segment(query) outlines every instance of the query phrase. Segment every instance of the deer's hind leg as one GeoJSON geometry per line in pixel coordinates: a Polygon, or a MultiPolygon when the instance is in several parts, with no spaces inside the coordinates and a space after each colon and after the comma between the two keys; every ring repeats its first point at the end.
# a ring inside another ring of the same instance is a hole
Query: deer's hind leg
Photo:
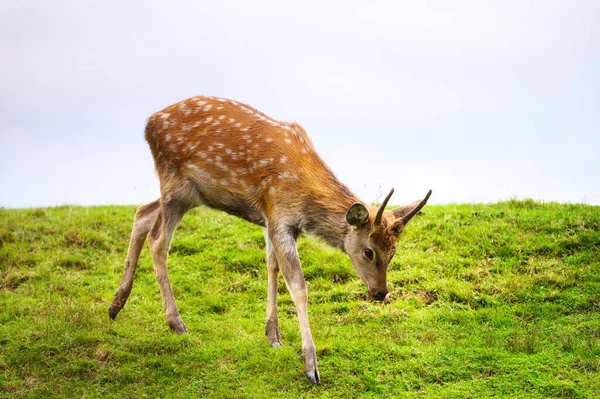
{"type": "Polygon", "coordinates": [[[125,264],[122,280],[114,296],[114,298],[109,308],[109,317],[114,320],[119,312],[124,306],[130,294],[140,254],[147,236],[158,217],[160,210],[160,201],[156,200],[152,202],[141,206],[137,208],[125,264]]]}
{"type": "Polygon", "coordinates": [[[266,333],[269,345],[273,347],[278,347],[282,346],[278,323],[278,311],[277,306],[279,266],[274,248],[270,240],[266,228],[265,230],[265,238],[267,257],[268,281],[268,292],[266,318],[266,333]]]}
{"type": "Polygon", "coordinates": [[[174,297],[168,273],[167,262],[169,248],[175,230],[181,221],[186,212],[198,204],[189,200],[189,191],[186,190],[187,187],[181,187],[176,191],[163,193],[160,206],[160,213],[151,230],[147,237],[154,266],[155,274],[160,290],[162,300],[166,315],[166,320],[171,329],[180,334],[186,333],[186,327],[180,316],[174,297]]]}

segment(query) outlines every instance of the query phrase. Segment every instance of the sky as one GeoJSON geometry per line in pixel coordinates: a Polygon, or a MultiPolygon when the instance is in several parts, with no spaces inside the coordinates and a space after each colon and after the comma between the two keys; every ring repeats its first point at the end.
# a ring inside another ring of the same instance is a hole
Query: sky
{"type": "Polygon", "coordinates": [[[600,2],[595,0],[493,1],[247,1],[55,1],[3,0],[0,13],[0,207],[30,207],[63,205],[140,204],[157,199],[160,193],[152,158],[142,133],[148,116],[172,103],[197,95],[212,95],[244,102],[279,120],[297,121],[306,129],[322,158],[345,184],[366,202],[380,200],[392,186],[396,191],[390,203],[403,204],[423,197],[429,188],[434,191],[429,203],[488,203],[516,198],[600,205],[600,23],[600,2]]]}

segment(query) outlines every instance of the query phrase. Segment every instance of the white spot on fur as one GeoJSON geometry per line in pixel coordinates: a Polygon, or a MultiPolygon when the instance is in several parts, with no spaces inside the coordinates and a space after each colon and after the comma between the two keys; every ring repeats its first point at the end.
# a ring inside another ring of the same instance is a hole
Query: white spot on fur
{"type": "Polygon", "coordinates": [[[207,156],[208,155],[204,152],[200,152],[196,153],[202,158],[205,159],[207,156]]]}
{"type": "Polygon", "coordinates": [[[269,190],[269,194],[274,194],[276,191],[275,187],[270,187],[269,190]]]}
{"type": "Polygon", "coordinates": [[[286,156],[282,156],[280,160],[280,162],[285,164],[287,162],[287,158],[286,156]]]}
{"type": "Polygon", "coordinates": [[[284,140],[284,141],[289,144],[292,142],[291,139],[287,138],[284,140]]]}
{"type": "Polygon", "coordinates": [[[235,127],[239,128],[240,126],[241,128],[241,122],[240,124],[239,122],[235,124],[235,127]]]}
{"type": "Polygon", "coordinates": [[[208,146],[207,150],[209,151],[213,151],[214,149],[214,147],[212,146],[208,146]]]}
{"type": "Polygon", "coordinates": [[[168,142],[169,142],[171,138],[171,134],[169,133],[168,132],[165,136],[165,141],[168,142]]]}
{"type": "Polygon", "coordinates": [[[208,179],[209,177],[210,179],[210,174],[206,171],[199,168],[195,165],[190,163],[187,163],[186,166],[190,169],[194,170],[200,177],[208,179]]]}
{"type": "Polygon", "coordinates": [[[216,143],[216,147],[220,149],[224,148],[224,144],[222,143],[216,143]]]}
{"type": "Polygon", "coordinates": [[[278,174],[278,179],[282,180],[287,179],[298,180],[298,178],[296,175],[285,172],[278,174]]]}
{"type": "Polygon", "coordinates": [[[170,113],[160,113],[159,116],[163,119],[167,119],[170,115],[170,113]]]}
{"type": "Polygon", "coordinates": [[[207,111],[211,109],[213,107],[212,104],[210,104],[206,105],[203,109],[203,111],[207,111]]]}
{"type": "Polygon", "coordinates": [[[273,141],[272,138],[269,138],[265,139],[266,142],[269,143],[273,141]]]}
{"type": "Polygon", "coordinates": [[[229,185],[229,183],[226,179],[222,179],[218,181],[220,182],[219,183],[222,185],[229,185]]]}
{"type": "Polygon", "coordinates": [[[273,159],[274,158],[269,158],[271,159],[265,159],[261,160],[258,162],[258,166],[263,167],[268,165],[272,163],[273,159]]]}
{"type": "Polygon", "coordinates": [[[208,123],[213,120],[213,117],[208,117],[205,119],[205,123],[208,123]]]}

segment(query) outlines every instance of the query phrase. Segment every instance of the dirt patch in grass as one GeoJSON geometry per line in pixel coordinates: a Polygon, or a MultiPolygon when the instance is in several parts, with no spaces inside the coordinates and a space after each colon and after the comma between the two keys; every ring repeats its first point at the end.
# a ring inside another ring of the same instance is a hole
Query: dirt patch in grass
{"type": "Polygon", "coordinates": [[[0,275],[0,290],[4,290],[13,291],[20,287],[23,284],[30,280],[30,276],[18,275],[13,275],[8,272],[2,272],[0,275]]]}

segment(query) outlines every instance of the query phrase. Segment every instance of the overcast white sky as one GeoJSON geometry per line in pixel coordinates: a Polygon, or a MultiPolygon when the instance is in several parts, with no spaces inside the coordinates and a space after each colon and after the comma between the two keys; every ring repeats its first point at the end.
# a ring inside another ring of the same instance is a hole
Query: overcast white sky
{"type": "Polygon", "coordinates": [[[159,197],[150,152],[142,136],[147,116],[172,103],[199,94],[226,97],[248,103],[276,119],[297,121],[307,129],[322,157],[345,183],[366,201],[381,199],[381,192],[395,186],[394,204],[413,201],[433,189],[432,203],[493,202],[513,197],[552,201],[600,204],[600,0],[548,1],[284,1],[51,1],[3,0],[0,11],[0,207],[51,206],[65,204],[140,204],[159,197]]]}

